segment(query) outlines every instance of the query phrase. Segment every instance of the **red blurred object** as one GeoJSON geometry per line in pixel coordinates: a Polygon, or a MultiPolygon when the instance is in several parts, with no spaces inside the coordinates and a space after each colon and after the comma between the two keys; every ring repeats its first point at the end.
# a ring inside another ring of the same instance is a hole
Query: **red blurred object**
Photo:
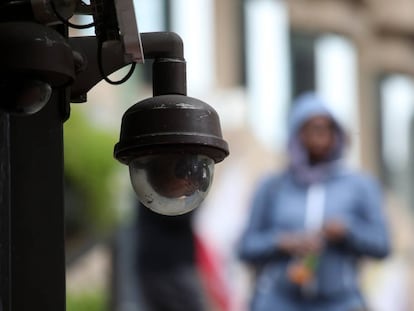
{"type": "Polygon", "coordinates": [[[230,299],[229,292],[224,280],[220,267],[219,256],[215,252],[213,248],[209,246],[207,242],[203,240],[200,236],[195,235],[196,264],[200,272],[200,275],[208,297],[215,307],[222,311],[230,311],[230,299]]]}

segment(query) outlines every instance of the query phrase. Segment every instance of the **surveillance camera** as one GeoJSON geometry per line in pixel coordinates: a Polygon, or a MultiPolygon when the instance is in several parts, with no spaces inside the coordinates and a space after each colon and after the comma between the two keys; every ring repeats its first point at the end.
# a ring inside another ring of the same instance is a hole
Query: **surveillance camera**
{"type": "Polygon", "coordinates": [[[121,162],[129,166],[132,185],[139,199],[145,206],[158,213],[166,215],[177,215],[186,213],[200,205],[207,195],[212,184],[215,164],[223,160],[229,154],[227,144],[222,138],[221,130],[218,115],[212,107],[197,99],[182,95],[161,95],[147,99],[132,106],[123,116],[121,128],[120,141],[115,145],[114,155],[121,162]]]}
{"type": "Polygon", "coordinates": [[[0,90],[4,98],[0,104],[0,108],[7,112],[19,114],[31,114],[40,110],[48,101],[54,88],[68,86],[75,79],[75,68],[73,52],[65,38],[53,29],[33,22],[21,22],[6,22],[0,24],[0,40],[3,44],[0,50],[0,90]]]}

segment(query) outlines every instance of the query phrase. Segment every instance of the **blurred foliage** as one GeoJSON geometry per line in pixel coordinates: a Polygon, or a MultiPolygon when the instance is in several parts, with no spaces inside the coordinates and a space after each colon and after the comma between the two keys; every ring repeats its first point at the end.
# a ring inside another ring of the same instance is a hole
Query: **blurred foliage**
{"type": "Polygon", "coordinates": [[[74,227],[78,230],[96,233],[108,230],[115,224],[116,217],[115,200],[114,194],[117,186],[113,177],[120,165],[113,159],[113,148],[116,141],[115,133],[105,130],[91,123],[81,109],[83,107],[76,107],[72,109],[70,119],[65,123],[64,134],[65,177],[67,194],[68,199],[65,203],[66,207],[67,220],[70,222],[69,227],[74,227]]]}
{"type": "Polygon", "coordinates": [[[96,291],[85,292],[79,293],[68,293],[66,301],[66,311],[107,311],[108,307],[107,296],[104,291],[100,291],[96,290],[96,291]]]}

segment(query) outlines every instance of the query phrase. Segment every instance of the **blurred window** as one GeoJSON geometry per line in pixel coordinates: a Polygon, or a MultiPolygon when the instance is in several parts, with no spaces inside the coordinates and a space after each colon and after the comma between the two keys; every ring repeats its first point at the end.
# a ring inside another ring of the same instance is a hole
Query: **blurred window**
{"type": "Polygon", "coordinates": [[[291,67],[292,89],[292,97],[294,98],[303,92],[315,90],[316,85],[315,84],[315,44],[316,36],[311,34],[292,31],[291,36],[290,44],[291,50],[291,67]]]}

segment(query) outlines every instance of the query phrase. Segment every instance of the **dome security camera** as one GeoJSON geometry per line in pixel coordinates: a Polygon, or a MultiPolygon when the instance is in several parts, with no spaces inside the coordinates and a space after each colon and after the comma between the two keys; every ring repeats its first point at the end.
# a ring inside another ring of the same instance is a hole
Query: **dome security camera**
{"type": "Polygon", "coordinates": [[[115,145],[114,155],[121,162],[129,166],[131,182],[138,199],[148,208],[163,215],[178,215],[186,213],[198,207],[208,194],[213,180],[215,163],[222,161],[229,153],[227,144],[222,138],[221,130],[218,115],[212,107],[197,99],[182,95],[160,95],[145,100],[136,104],[126,111],[122,119],[120,141],[115,145]]]}
{"type": "Polygon", "coordinates": [[[5,99],[1,102],[0,109],[6,112],[21,115],[26,115],[36,113],[46,105],[50,98],[53,88],[64,87],[73,82],[75,77],[75,66],[73,53],[71,48],[63,36],[51,28],[37,23],[20,21],[0,23],[0,40],[3,44],[0,53],[0,91],[5,99]]]}

